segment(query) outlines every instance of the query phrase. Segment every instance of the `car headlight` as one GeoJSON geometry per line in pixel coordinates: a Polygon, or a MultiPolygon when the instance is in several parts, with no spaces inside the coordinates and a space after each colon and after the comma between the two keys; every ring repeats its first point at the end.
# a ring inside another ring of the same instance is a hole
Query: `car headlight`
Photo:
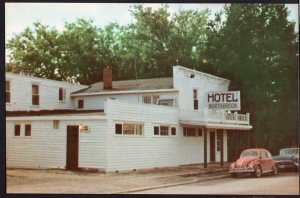
{"type": "Polygon", "coordinates": [[[252,160],[248,165],[248,167],[253,168],[254,162],[252,160]]]}

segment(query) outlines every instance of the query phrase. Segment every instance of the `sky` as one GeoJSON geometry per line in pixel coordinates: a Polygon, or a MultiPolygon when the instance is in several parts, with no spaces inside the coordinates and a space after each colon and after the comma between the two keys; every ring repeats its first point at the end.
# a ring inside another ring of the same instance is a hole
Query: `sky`
{"type": "MultiPolygon", "coordinates": [[[[96,26],[102,27],[111,22],[115,22],[124,25],[134,22],[134,20],[129,10],[134,4],[124,3],[5,3],[5,38],[6,42],[13,37],[13,35],[21,33],[26,27],[33,27],[33,23],[38,21],[45,25],[49,25],[50,27],[54,27],[59,30],[62,30],[65,22],[75,22],[77,18],[92,19],[96,26]]],[[[191,9],[196,10],[203,10],[208,8],[212,11],[212,15],[216,12],[222,9],[225,4],[207,4],[202,3],[194,4],[186,4],[183,3],[179,4],[169,4],[169,12],[174,13],[183,10],[191,9]]],[[[290,12],[288,19],[296,22],[296,30],[298,30],[298,4],[286,4],[290,12]]],[[[157,4],[143,3],[143,7],[151,7],[154,9],[158,9],[162,4],[157,4]]],[[[6,55],[10,53],[7,51],[6,55]]]]}

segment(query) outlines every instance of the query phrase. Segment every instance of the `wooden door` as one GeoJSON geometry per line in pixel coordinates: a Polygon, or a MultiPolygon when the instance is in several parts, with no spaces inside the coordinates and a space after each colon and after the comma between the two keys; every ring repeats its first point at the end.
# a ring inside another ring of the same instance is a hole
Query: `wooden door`
{"type": "Polygon", "coordinates": [[[79,148],[79,127],[77,126],[67,126],[67,151],[66,156],[66,169],[73,170],[79,169],[78,168],[79,148]]]}

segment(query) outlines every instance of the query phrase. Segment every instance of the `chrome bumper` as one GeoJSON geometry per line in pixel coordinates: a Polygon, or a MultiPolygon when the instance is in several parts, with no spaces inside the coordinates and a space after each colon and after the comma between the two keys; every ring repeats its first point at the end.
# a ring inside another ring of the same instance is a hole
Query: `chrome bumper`
{"type": "Polygon", "coordinates": [[[254,172],[254,169],[252,168],[236,168],[232,169],[228,172],[233,173],[249,173],[254,172]]]}

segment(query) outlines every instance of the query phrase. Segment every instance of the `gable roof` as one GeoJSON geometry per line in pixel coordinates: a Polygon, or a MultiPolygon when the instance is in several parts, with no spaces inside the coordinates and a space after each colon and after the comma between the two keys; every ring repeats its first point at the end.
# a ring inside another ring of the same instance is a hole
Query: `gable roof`
{"type": "Polygon", "coordinates": [[[146,90],[167,89],[172,89],[173,87],[173,77],[167,77],[163,78],[158,78],[144,79],[132,80],[114,81],[112,82],[112,86],[113,88],[111,90],[103,89],[103,82],[99,82],[91,85],[87,88],[71,93],[73,94],[82,93],[86,93],[107,92],[116,91],[137,90],[146,90]]]}

